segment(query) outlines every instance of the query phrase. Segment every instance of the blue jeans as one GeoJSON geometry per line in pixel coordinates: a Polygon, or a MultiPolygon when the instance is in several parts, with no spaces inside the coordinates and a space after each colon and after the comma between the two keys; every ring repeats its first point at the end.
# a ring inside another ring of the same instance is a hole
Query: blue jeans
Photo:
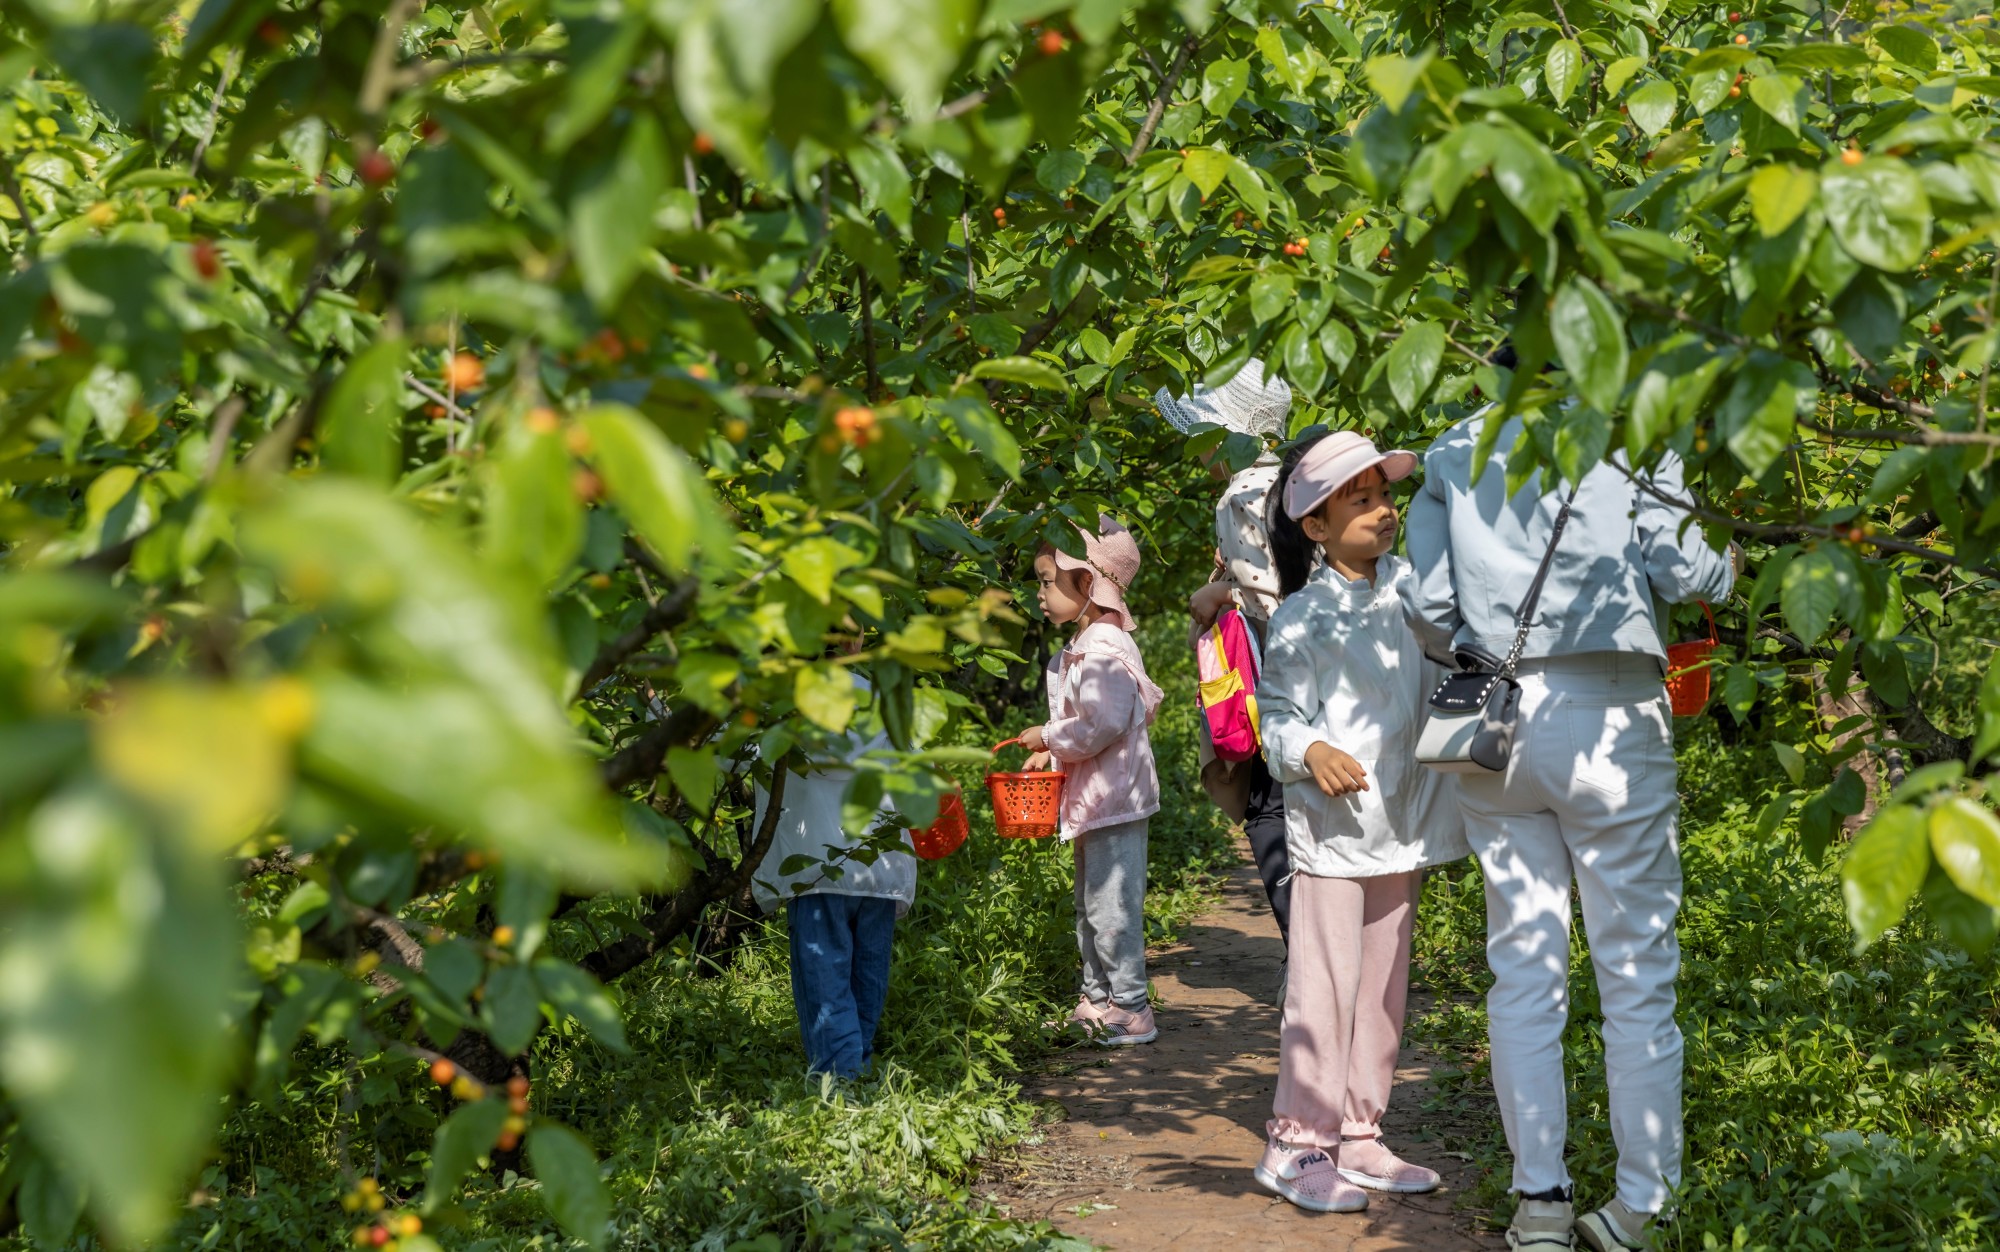
{"type": "Polygon", "coordinates": [[[792,985],[809,1071],[847,1078],[858,1076],[872,1060],[875,1033],[886,999],[896,907],[895,900],[815,892],[789,900],[792,985]]]}

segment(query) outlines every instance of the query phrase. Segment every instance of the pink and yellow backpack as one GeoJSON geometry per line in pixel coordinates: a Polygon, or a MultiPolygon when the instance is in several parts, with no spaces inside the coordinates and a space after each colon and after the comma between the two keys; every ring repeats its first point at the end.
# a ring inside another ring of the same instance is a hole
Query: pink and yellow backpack
{"type": "Polygon", "coordinates": [[[1201,701],[1216,758],[1226,761],[1242,761],[1252,758],[1261,747],[1255,691],[1261,670],[1256,641],[1240,609],[1231,606],[1219,614],[1213,627],[1197,639],[1197,661],[1201,701]]]}

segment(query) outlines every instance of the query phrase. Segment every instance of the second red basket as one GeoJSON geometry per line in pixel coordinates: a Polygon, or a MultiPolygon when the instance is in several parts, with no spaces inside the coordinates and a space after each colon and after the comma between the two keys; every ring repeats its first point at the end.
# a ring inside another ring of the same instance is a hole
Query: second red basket
{"type": "Polygon", "coordinates": [[[968,820],[960,794],[955,791],[941,797],[937,818],[929,828],[910,831],[915,853],[920,858],[928,860],[943,859],[963,844],[969,832],[968,820]]]}
{"type": "Polygon", "coordinates": [[[1665,681],[1673,714],[1680,717],[1694,716],[1702,712],[1710,697],[1712,667],[1706,664],[1719,642],[1714,617],[1709,605],[1701,602],[1709,624],[1709,638],[1668,645],[1668,670],[1665,681]]]}
{"type": "MultiPolygon", "coordinates": [[[[1055,834],[1059,827],[1060,805],[1066,774],[1056,771],[996,772],[986,774],[986,782],[991,795],[998,834],[1011,838],[1041,838],[1055,834]]],[[[993,748],[996,755],[1001,749],[1021,743],[1018,738],[1004,741],[993,748]]]]}

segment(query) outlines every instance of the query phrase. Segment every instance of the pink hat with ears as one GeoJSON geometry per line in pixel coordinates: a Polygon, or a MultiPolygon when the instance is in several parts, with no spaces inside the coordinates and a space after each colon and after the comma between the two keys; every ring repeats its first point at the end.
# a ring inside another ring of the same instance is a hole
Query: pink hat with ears
{"type": "Polygon", "coordinates": [[[1112,621],[1127,632],[1135,631],[1136,623],[1125,602],[1124,596],[1140,566],[1140,553],[1135,539],[1125,527],[1108,516],[1101,516],[1098,536],[1092,536],[1078,527],[1085,549],[1084,559],[1073,557],[1057,549],[1052,556],[1059,569],[1086,571],[1092,575],[1088,599],[1104,609],[1112,621]]]}

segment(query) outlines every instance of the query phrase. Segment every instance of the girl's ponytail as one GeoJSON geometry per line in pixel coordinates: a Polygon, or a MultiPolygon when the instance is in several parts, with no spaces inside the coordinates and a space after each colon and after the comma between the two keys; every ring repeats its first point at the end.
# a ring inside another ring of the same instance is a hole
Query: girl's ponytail
{"type": "Polygon", "coordinates": [[[1284,507],[1285,494],[1293,472],[1305,453],[1330,432],[1324,432],[1294,445],[1284,457],[1280,474],[1268,498],[1267,530],[1282,597],[1288,597],[1302,588],[1311,576],[1315,546],[1304,532],[1299,522],[1288,516],[1284,507]]]}

